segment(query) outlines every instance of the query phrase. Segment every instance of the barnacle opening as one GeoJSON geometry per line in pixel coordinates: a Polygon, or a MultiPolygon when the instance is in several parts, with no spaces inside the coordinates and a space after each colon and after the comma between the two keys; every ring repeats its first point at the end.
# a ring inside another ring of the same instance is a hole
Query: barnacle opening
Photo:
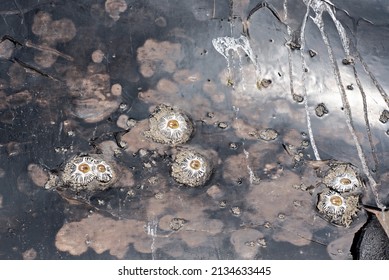
{"type": "Polygon", "coordinates": [[[90,172],[91,171],[91,167],[90,165],[86,163],[83,163],[78,166],[78,170],[85,174],[86,173],[90,172]]]}

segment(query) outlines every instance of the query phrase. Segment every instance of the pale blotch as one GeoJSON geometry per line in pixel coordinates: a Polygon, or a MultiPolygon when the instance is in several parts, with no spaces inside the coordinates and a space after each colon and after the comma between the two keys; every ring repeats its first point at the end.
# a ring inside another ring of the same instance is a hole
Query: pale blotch
{"type": "Polygon", "coordinates": [[[120,14],[127,10],[127,4],[125,0],[107,0],[105,3],[105,9],[106,11],[113,20],[116,21],[120,19],[120,14]]]}
{"type": "Polygon", "coordinates": [[[104,58],[104,54],[102,50],[98,49],[99,50],[95,50],[92,54],[91,57],[93,62],[96,63],[100,63],[102,62],[104,58]]]}
{"type": "MultiPolygon", "coordinates": [[[[122,259],[126,256],[126,253],[129,248],[130,244],[134,244],[134,247],[139,247],[143,248],[146,246],[140,246],[136,243],[144,243],[148,245],[147,247],[151,248],[152,240],[145,231],[145,223],[137,220],[117,220],[105,217],[98,214],[93,214],[77,222],[71,222],[64,225],[57,234],[55,240],[55,245],[59,251],[67,252],[72,255],[78,256],[86,252],[90,248],[94,250],[97,254],[101,254],[107,251],[113,256],[122,259]]],[[[150,253],[151,249],[149,251],[143,253],[150,253]]]]}

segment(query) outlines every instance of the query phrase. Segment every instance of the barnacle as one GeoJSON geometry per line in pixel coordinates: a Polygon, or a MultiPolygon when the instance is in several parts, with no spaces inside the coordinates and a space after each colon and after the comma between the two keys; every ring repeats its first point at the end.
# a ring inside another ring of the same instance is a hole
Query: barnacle
{"type": "Polygon", "coordinates": [[[183,144],[189,140],[194,130],[193,125],[191,121],[187,115],[183,112],[179,110],[169,106],[163,104],[159,104],[149,118],[149,122],[150,130],[145,132],[145,136],[150,138],[159,143],[172,145],[183,144]]]}
{"type": "Polygon", "coordinates": [[[95,161],[95,163],[93,166],[93,171],[95,174],[97,180],[104,183],[109,182],[113,177],[113,171],[111,167],[104,161],[95,161]]]}
{"type": "Polygon", "coordinates": [[[361,188],[361,182],[357,171],[351,164],[345,163],[341,163],[335,165],[328,171],[323,180],[323,183],[327,185],[328,187],[341,193],[346,192],[350,192],[361,188]]]}
{"type": "Polygon", "coordinates": [[[175,180],[180,183],[193,187],[204,185],[209,178],[212,172],[212,168],[210,163],[206,157],[199,153],[191,150],[186,150],[178,153],[172,166],[172,175],[175,180]]]}
{"type": "Polygon", "coordinates": [[[345,212],[346,208],[345,200],[341,195],[334,191],[330,190],[326,191],[328,192],[323,192],[320,196],[318,205],[317,206],[319,210],[320,211],[324,213],[329,217],[333,219],[337,219],[338,218],[345,212]]]}
{"type": "Polygon", "coordinates": [[[80,186],[84,186],[93,181],[96,176],[93,170],[95,161],[92,157],[83,156],[85,157],[76,157],[69,161],[66,165],[64,169],[64,181],[71,185],[80,186]]]}
{"type": "Polygon", "coordinates": [[[333,190],[327,188],[319,194],[318,201],[316,206],[319,212],[325,219],[334,224],[342,226],[349,227],[352,222],[354,217],[356,217],[359,209],[359,197],[354,195],[350,195],[346,197],[343,196],[339,193],[333,190]]]}
{"type": "Polygon", "coordinates": [[[61,174],[61,179],[63,184],[78,191],[81,190],[102,190],[112,185],[114,181],[115,176],[114,169],[111,165],[102,159],[96,156],[87,155],[89,156],[76,156],[72,158],[66,163],[64,168],[61,174]]]}
{"type": "Polygon", "coordinates": [[[186,120],[182,114],[176,113],[172,113],[172,114],[162,117],[158,124],[158,127],[161,134],[162,134],[169,139],[173,141],[180,141],[184,134],[188,129],[187,121],[186,120]]]}
{"type": "Polygon", "coordinates": [[[182,171],[189,177],[197,178],[201,178],[206,172],[207,171],[206,169],[207,165],[202,157],[198,155],[194,154],[190,154],[187,158],[185,158],[181,165],[182,171]]]}

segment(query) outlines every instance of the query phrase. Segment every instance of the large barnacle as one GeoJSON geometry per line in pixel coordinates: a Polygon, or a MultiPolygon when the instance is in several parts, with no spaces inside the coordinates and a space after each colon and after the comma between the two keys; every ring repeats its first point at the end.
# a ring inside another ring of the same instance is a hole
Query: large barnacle
{"type": "Polygon", "coordinates": [[[354,195],[350,195],[346,197],[343,196],[339,193],[333,190],[327,188],[319,194],[318,201],[316,206],[319,212],[325,219],[334,224],[342,226],[349,227],[352,222],[354,217],[356,217],[359,210],[359,197],[354,195]]]}
{"type": "Polygon", "coordinates": [[[73,186],[84,186],[93,181],[96,176],[93,170],[95,160],[91,157],[86,156],[82,157],[76,157],[70,160],[65,166],[63,174],[63,178],[66,183],[73,186]]]}
{"type": "Polygon", "coordinates": [[[209,178],[212,172],[212,167],[210,163],[206,157],[199,153],[191,150],[186,150],[180,152],[176,155],[175,160],[172,166],[172,175],[175,180],[180,183],[193,187],[204,185],[209,178]]]}
{"type": "Polygon", "coordinates": [[[162,104],[156,107],[156,108],[149,118],[149,122],[150,130],[145,133],[146,137],[149,137],[156,142],[164,144],[172,145],[183,144],[189,140],[194,130],[192,122],[186,114],[179,110],[169,106],[162,104]]]}
{"type": "Polygon", "coordinates": [[[326,174],[322,182],[328,187],[341,193],[354,191],[361,188],[361,182],[356,169],[351,164],[345,163],[340,163],[332,167],[326,174]]]}

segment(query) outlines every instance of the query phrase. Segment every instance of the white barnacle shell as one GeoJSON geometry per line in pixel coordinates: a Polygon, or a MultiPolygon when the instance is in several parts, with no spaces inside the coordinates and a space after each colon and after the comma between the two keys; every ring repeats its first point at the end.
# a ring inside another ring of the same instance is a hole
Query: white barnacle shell
{"type": "Polygon", "coordinates": [[[172,165],[172,175],[175,180],[180,183],[193,187],[204,185],[209,178],[212,172],[212,168],[211,164],[207,158],[201,154],[197,152],[190,150],[185,150],[180,152],[176,155],[175,159],[172,165]]]}
{"type": "Polygon", "coordinates": [[[105,162],[106,161],[100,160],[102,161],[95,160],[93,167],[93,171],[95,175],[97,180],[101,182],[106,183],[112,180],[113,176],[113,171],[110,165],[105,162]]]}
{"type": "Polygon", "coordinates": [[[345,199],[338,193],[332,190],[326,190],[328,191],[322,193],[319,200],[318,207],[319,211],[320,211],[332,219],[336,219],[342,215],[345,211],[346,210],[346,206],[345,199]]]}
{"type": "Polygon", "coordinates": [[[94,159],[91,157],[85,156],[83,157],[76,157],[70,160],[65,166],[63,173],[63,178],[65,182],[73,186],[84,186],[93,181],[96,176],[93,170],[94,168],[94,159]]]}
{"type": "Polygon", "coordinates": [[[351,192],[361,188],[361,182],[357,172],[355,168],[351,164],[345,163],[341,163],[335,165],[328,171],[323,180],[323,181],[328,187],[341,193],[347,192],[351,192]]]}
{"type": "Polygon", "coordinates": [[[188,126],[187,121],[184,116],[180,113],[171,113],[173,114],[166,115],[161,118],[158,124],[158,128],[159,128],[161,134],[162,134],[173,142],[176,141],[180,141],[188,129],[188,126]]]}
{"type": "Polygon", "coordinates": [[[334,224],[340,226],[349,227],[352,222],[354,217],[356,217],[360,207],[359,204],[359,197],[356,195],[352,195],[344,196],[335,190],[326,188],[319,194],[318,199],[316,206],[318,211],[325,219],[334,224]]]}
{"type": "Polygon", "coordinates": [[[189,154],[187,158],[185,158],[181,164],[181,168],[184,173],[190,178],[190,177],[197,178],[201,178],[207,172],[206,167],[207,169],[207,164],[204,158],[203,157],[196,154],[189,154]]]}
{"type": "Polygon", "coordinates": [[[164,104],[159,104],[155,109],[151,115],[149,119],[149,125],[150,129],[145,132],[145,136],[150,138],[154,141],[159,143],[166,144],[174,146],[174,145],[186,143],[189,140],[193,133],[194,129],[193,123],[190,119],[185,113],[178,109],[164,104]]]}

